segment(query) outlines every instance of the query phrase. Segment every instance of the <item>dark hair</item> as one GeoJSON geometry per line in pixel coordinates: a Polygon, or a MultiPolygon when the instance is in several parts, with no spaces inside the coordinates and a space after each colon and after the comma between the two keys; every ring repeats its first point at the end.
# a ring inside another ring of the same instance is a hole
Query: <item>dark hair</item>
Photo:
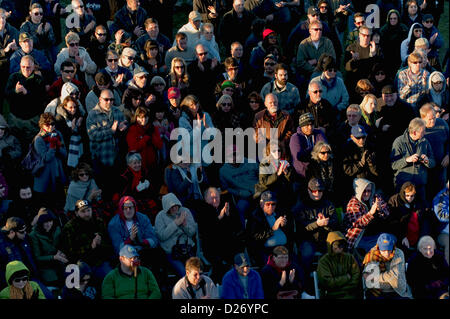
{"type": "Polygon", "coordinates": [[[231,67],[238,67],[239,65],[236,59],[232,57],[227,57],[224,62],[224,66],[226,70],[227,69],[231,67]]]}
{"type": "Polygon", "coordinates": [[[78,175],[80,171],[85,171],[92,179],[93,175],[93,170],[89,164],[84,162],[80,162],[72,171],[71,173],[71,177],[73,181],[77,181],[79,180],[78,175]]]}
{"type": "Polygon", "coordinates": [[[47,112],[40,114],[39,124],[39,128],[41,128],[44,126],[42,125],[47,125],[55,122],[55,116],[51,113],[47,112]]]}
{"type": "Polygon", "coordinates": [[[353,20],[354,20],[355,22],[357,17],[361,17],[365,18],[365,17],[364,13],[358,12],[354,14],[353,20]]]}
{"type": "Polygon", "coordinates": [[[276,64],[276,65],[274,69],[275,75],[278,71],[279,70],[284,70],[289,71],[289,67],[285,64],[283,63],[280,63],[276,64]]]}
{"type": "Polygon", "coordinates": [[[157,24],[159,27],[158,21],[155,19],[151,17],[149,18],[147,18],[144,22],[144,28],[147,28],[149,24],[157,24]]]}
{"type": "Polygon", "coordinates": [[[62,62],[60,66],[60,71],[64,70],[65,67],[73,67],[76,72],[76,66],[74,62],[73,64],[73,62],[69,60],[66,60],[62,62]]]}
{"type": "Polygon", "coordinates": [[[252,91],[247,97],[248,101],[253,98],[253,99],[257,100],[260,105],[263,105],[264,103],[264,102],[261,96],[258,92],[254,91],[252,91]]]}

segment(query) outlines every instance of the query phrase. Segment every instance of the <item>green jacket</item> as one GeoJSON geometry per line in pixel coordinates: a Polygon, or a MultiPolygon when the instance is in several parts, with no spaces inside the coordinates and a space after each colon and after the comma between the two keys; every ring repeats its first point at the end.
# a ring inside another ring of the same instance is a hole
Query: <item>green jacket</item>
{"type": "Polygon", "coordinates": [[[121,271],[120,267],[115,268],[105,276],[102,286],[102,299],[135,299],[136,286],[137,288],[137,299],[161,299],[161,293],[157,282],[152,272],[148,268],[140,266],[138,269],[137,281],[134,276],[129,276],[121,271]]]}
{"type": "Polygon", "coordinates": [[[335,52],[334,47],[330,39],[322,36],[319,41],[318,49],[316,49],[310,37],[303,40],[298,46],[296,64],[297,62],[297,69],[302,72],[305,72],[310,75],[306,77],[309,78],[314,71],[316,66],[314,66],[308,63],[309,60],[315,59],[318,61],[321,55],[324,53],[330,54],[336,61],[336,56],[335,52]]]}
{"type": "Polygon", "coordinates": [[[339,240],[346,240],[341,231],[329,232],[327,239],[328,253],[319,259],[317,270],[320,290],[322,298],[335,299],[355,299],[359,297],[361,277],[360,276],[360,270],[357,261],[350,253],[334,254],[331,247],[333,242],[339,240]],[[347,278],[350,273],[351,279],[347,278]]]}
{"type": "Polygon", "coordinates": [[[36,226],[30,234],[30,242],[32,250],[34,256],[39,270],[43,280],[45,283],[49,283],[59,280],[58,271],[62,264],[53,258],[58,250],[57,248],[61,234],[61,229],[58,225],[51,233],[50,236],[48,236],[36,226]]]}
{"type": "MultiPolygon", "coordinates": [[[[8,284],[8,287],[4,288],[0,293],[0,299],[10,299],[10,286],[13,284],[9,282],[11,277],[13,276],[13,274],[19,271],[25,270],[29,273],[29,269],[20,261],[15,261],[9,262],[6,267],[6,280],[8,284]]],[[[44,294],[41,289],[37,283],[33,281],[28,281],[35,292],[36,288],[39,292],[39,299],[46,299],[44,294]]]]}

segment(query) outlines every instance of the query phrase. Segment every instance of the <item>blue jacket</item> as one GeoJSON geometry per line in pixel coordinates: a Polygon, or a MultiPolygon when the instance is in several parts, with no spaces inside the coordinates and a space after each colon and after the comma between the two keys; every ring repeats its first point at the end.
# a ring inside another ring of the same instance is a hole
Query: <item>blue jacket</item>
{"type": "MultiPolygon", "coordinates": [[[[222,282],[222,288],[221,299],[243,299],[244,290],[240,282],[239,275],[235,269],[232,269],[224,275],[222,282]]],[[[262,280],[258,272],[250,270],[248,277],[248,289],[249,299],[264,299],[264,293],[262,284],[262,280]]]]}
{"type": "MultiPolygon", "coordinates": [[[[33,49],[30,54],[34,59],[36,64],[38,64],[41,70],[47,73],[52,73],[53,71],[52,67],[48,59],[45,54],[41,50],[33,49]]],[[[18,72],[20,72],[20,62],[23,56],[28,55],[20,48],[15,52],[13,53],[10,59],[10,74],[18,72]]]]}

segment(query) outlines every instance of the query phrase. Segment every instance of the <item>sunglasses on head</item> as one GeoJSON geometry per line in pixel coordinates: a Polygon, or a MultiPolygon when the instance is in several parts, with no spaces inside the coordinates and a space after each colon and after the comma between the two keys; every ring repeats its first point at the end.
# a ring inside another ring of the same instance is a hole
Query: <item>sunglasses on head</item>
{"type": "Polygon", "coordinates": [[[12,281],[15,283],[18,283],[26,281],[28,281],[28,276],[24,276],[22,277],[16,278],[12,281]]]}

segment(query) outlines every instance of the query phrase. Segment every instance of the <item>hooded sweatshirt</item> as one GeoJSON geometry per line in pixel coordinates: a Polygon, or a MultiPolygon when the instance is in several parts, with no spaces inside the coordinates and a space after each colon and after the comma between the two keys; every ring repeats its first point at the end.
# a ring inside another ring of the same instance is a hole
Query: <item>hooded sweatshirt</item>
{"type": "Polygon", "coordinates": [[[386,61],[390,61],[393,59],[396,61],[400,62],[401,57],[400,54],[400,48],[403,41],[407,36],[408,32],[408,28],[405,24],[401,23],[401,16],[399,12],[395,9],[391,9],[388,13],[386,19],[386,23],[380,30],[381,37],[380,42],[386,61]],[[398,17],[398,22],[396,25],[392,26],[389,21],[390,17],[392,13],[396,13],[398,17]]]}
{"type": "Polygon", "coordinates": [[[333,253],[332,245],[335,241],[346,240],[343,234],[337,230],[332,232],[328,233],[327,242],[328,253],[321,257],[318,263],[317,270],[319,285],[321,291],[321,295],[326,298],[335,299],[353,299],[358,297],[359,293],[358,289],[360,278],[360,270],[357,262],[352,254],[345,252],[338,254],[333,253]]]}
{"type": "MultiPolygon", "coordinates": [[[[173,246],[176,244],[180,235],[186,234],[188,238],[188,243],[191,245],[195,245],[193,238],[197,231],[197,225],[189,209],[185,208],[173,193],[169,193],[162,197],[162,209],[155,218],[155,228],[161,247],[167,254],[171,254],[173,246]],[[186,215],[186,225],[181,224],[177,226],[175,222],[176,216],[169,215],[169,209],[176,205],[179,206],[178,215],[185,211],[186,215]]],[[[183,243],[187,240],[183,235],[179,242],[183,243]]]]}
{"type": "Polygon", "coordinates": [[[46,299],[41,289],[37,283],[33,281],[28,281],[25,287],[21,290],[13,286],[12,281],[14,274],[19,272],[29,276],[29,269],[20,261],[10,261],[6,266],[6,280],[9,286],[5,288],[0,292],[0,299],[22,299],[25,292],[26,296],[26,299],[30,299],[30,298],[34,291],[38,290],[39,294],[38,299],[46,299]]]}
{"type": "Polygon", "coordinates": [[[408,33],[408,37],[404,40],[403,40],[401,44],[400,49],[401,58],[402,62],[405,62],[409,54],[408,52],[409,44],[413,36],[413,32],[414,28],[420,27],[423,29],[422,25],[419,23],[414,23],[410,28],[408,33]]]}
{"type": "MultiPolygon", "coordinates": [[[[57,106],[61,104],[67,96],[74,92],[79,92],[80,90],[79,89],[74,83],[70,82],[66,82],[62,87],[61,89],[61,93],[60,97],[53,99],[46,107],[44,112],[49,112],[56,116],[56,112],[57,106]]],[[[81,113],[85,115],[86,112],[83,105],[82,105],[80,101],[78,101],[78,107],[81,113]]]]}
{"type": "Polygon", "coordinates": [[[119,202],[117,213],[111,220],[108,225],[108,232],[116,253],[118,253],[123,243],[135,246],[155,248],[159,242],[150,220],[147,216],[137,211],[137,204],[133,197],[129,196],[123,196],[119,202]],[[128,200],[132,202],[135,208],[135,213],[131,221],[127,221],[124,215],[123,208],[123,204],[128,200]],[[133,225],[136,225],[138,229],[138,233],[134,241],[130,237],[131,229],[133,225]]]}

